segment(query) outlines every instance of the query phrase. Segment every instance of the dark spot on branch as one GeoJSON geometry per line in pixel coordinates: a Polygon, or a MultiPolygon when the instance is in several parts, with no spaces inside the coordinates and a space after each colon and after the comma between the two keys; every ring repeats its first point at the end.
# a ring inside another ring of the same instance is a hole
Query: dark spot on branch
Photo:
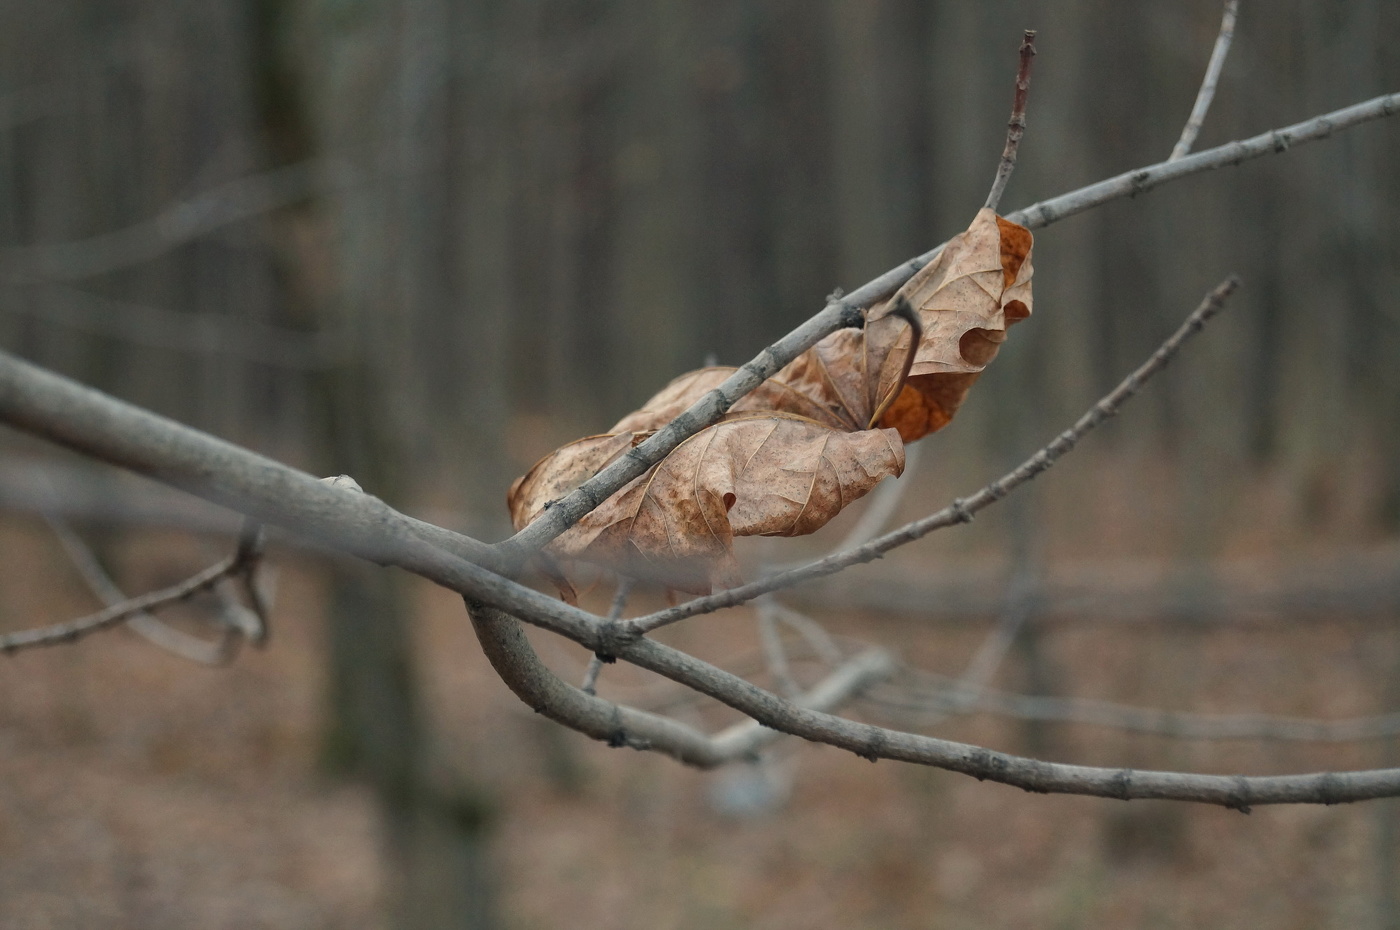
{"type": "Polygon", "coordinates": [[[864,751],[859,751],[857,755],[872,763],[877,762],[882,756],[882,752],[887,740],[885,731],[880,728],[872,728],[873,733],[864,751]]]}
{"type": "Polygon", "coordinates": [[[1114,790],[1113,796],[1124,801],[1128,801],[1132,799],[1131,787],[1132,770],[1128,768],[1123,768],[1116,773],[1112,780],[1112,786],[1114,790]]]}
{"type": "Polygon", "coordinates": [[[1332,772],[1322,773],[1319,779],[1317,794],[1322,803],[1329,806],[1341,803],[1342,783],[1337,774],[1332,772]]]}
{"type": "Polygon", "coordinates": [[[1234,780],[1235,790],[1232,794],[1230,800],[1226,803],[1226,807],[1236,810],[1243,814],[1249,814],[1252,810],[1251,802],[1252,798],[1252,791],[1248,779],[1243,776],[1236,776],[1234,780]]]}
{"type": "Polygon", "coordinates": [[[617,655],[639,639],[640,635],[627,626],[624,622],[616,620],[606,620],[599,624],[594,650],[601,660],[606,663],[614,662],[617,655]]]}

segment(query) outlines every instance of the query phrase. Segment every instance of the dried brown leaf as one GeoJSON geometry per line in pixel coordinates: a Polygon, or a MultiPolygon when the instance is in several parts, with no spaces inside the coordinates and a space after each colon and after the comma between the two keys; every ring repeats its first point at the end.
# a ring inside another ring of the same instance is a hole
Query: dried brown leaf
{"type": "MultiPolygon", "coordinates": [[[[713,584],[728,586],[741,581],[732,551],[733,538],[747,535],[796,536],[813,532],[887,476],[901,474],[904,463],[903,446],[894,430],[839,431],[805,418],[779,413],[735,415],[691,437],[651,470],[628,485],[552,543],[548,551],[563,559],[581,559],[690,593],[707,593],[713,584]]],[[[529,522],[546,502],[536,497],[527,501],[524,492],[563,487],[589,477],[579,470],[627,447],[609,447],[594,436],[583,449],[565,448],[541,461],[513,490],[512,511],[517,527],[529,522]]]]}
{"type": "MultiPolygon", "coordinates": [[[[814,531],[885,477],[903,472],[903,445],[942,427],[952,419],[973,382],[996,354],[1009,326],[1031,314],[1031,233],[984,208],[967,231],[950,241],[938,258],[913,277],[890,301],[869,310],[863,329],[833,332],[736,404],[725,420],[691,437],[656,466],[618,492],[552,543],[546,553],[562,560],[583,560],[695,594],[740,581],[731,546],[736,535],[802,535],[814,531]],[[923,329],[916,348],[908,315],[913,309],[923,329]]],[[[511,487],[508,500],[514,525],[521,529],[545,508],[684,411],[734,373],[735,368],[711,367],[681,375],[605,434],[575,441],[540,461],[511,487]]]]}

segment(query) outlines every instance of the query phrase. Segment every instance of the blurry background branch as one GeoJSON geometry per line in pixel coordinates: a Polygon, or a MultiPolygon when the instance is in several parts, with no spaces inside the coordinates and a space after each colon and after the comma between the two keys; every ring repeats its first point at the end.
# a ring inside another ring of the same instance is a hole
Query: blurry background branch
{"type": "Polygon", "coordinates": [[[262,594],[258,592],[254,574],[262,556],[261,527],[253,521],[248,521],[234,554],[170,587],[131,598],[124,598],[84,552],[74,545],[75,539],[65,536],[65,544],[79,559],[78,565],[85,578],[109,604],[107,608],[89,616],[29,630],[0,634],[0,652],[9,653],[29,648],[69,644],[85,636],[137,619],[145,621],[144,636],[168,648],[173,638],[167,629],[149,636],[153,631],[151,613],[189,599],[194,595],[213,590],[230,578],[239,580],[250,594],[250,607],[245,610],[229,609],[225,624],[231,630],[257,644],[264,640],[267,628],[262,594]]]}

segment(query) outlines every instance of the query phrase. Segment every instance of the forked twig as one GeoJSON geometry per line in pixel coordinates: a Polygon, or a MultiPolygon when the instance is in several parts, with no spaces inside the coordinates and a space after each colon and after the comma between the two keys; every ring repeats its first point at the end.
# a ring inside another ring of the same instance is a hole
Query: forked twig
{"type": "MultiPolygon", "coordinates": [[[[250,578],[262,556],[262,527],[251,519],[246,521],[237,551],[232,555],[172,586],[113,604],[99,612],[77,619],[34,629],[0,635],[0,653],[8,654],[24,649],[70,643],[90,634],[110,628],[185,600],[201,592],[213,589],[226,579],[237,577],[250,578]]],[[[266,613],[258,615],[258,622],[248,639],[256,643],[261,642],[266,634],[266,613]]],[[[266,611],[260,597],[254,601],[254,612],[266,611]]],[[[257,588],[253,582],[244,580],[251,591],[257,588]]]]}
{"type": "Polygon", "coordinates": [[[1226,0],[1219,32],[1204,76],[1191,112],[1178,140],[1167,161],[1175,161],[1185,156],[1192,148],[1212,102],[1223,66],[1233,39],[1238,11],[1238,0],[1226,0]]]}
{"type": "MultiPolygon", "coordinates": [[[[234,657],[242,640],[236,629],[228,624],[221,624],[219,638],[212,641],[188,634],[163,622],[150,613],[145,611],[131,615],[126,621],[128,628],[158,647],[187,660],[206,665],[224,665],[234,657]]],[[[129,600],[102,566],[96,555],[60,515],[45,511],[43,517],[64,549],[74,567],[92,592],[109,607],[115,607],[129,600]]]]}

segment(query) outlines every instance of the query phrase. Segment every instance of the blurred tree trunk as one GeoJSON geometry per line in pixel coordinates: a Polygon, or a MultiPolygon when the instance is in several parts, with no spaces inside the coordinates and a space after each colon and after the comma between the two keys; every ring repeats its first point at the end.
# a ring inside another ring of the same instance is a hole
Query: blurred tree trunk
{"type": "MultiPolygon", "coordinates": [[[[319,10],[277,0],[253,0],[254,63],[269,147],[278,163],[293,163],[323,152],[347,159],[364,182],[352,188],[329,215],[313,203],[282,216],[279,241],[288,293],[324,328],[346,332],[354,348],[349,360],[313,377],[314,409],[323,428],[320,472],[352,474],[368,492],[393,500],[405,499],[410,481],[405,462],[427,410],[410,417],[413,399],[429,395],[417,363],[424,335],[409,326],[399,339],[385,339],[396,297],[413,309],[442,300],[434,199],[426,187],[444,153],[418,131],[433,121],[435,83],[444,77],[442,8],[429,0],[410,10],[387,3],[329,23],[315,23],[319,10]],[[357,43],[357,29],[370,17],[402,17],[403,48],[372,51],[357,43]],[[376,105],[385,76],[400,79],[381,107],[376,105]],[[386,148],[401,171],[384,173],[382,154],[386,148]],[[314,24],[310,37],[297,34],[301,14],[314,24]],[[419,43],[440,54],[418,58],[419,43]],[[405,70],[397,75],[395,52],[404,55],[405,70]],[[396,254],[382,254],[392,240],[396,254]]],[[[364,780],[373,788],[384,818],[390,873],[391,925],[406,930],[494,927],[494,883],[489,864],[487,807],[472,786],[436,783],[427,773],[429,736],[417,689],[406,599],[398,576],[364,564],[332,561],[329,624],[330,692],[326,759],[332,767],[364,780]]],[[[409,319],[422,327],[437,322],[424,314],[409,319]]]]}

